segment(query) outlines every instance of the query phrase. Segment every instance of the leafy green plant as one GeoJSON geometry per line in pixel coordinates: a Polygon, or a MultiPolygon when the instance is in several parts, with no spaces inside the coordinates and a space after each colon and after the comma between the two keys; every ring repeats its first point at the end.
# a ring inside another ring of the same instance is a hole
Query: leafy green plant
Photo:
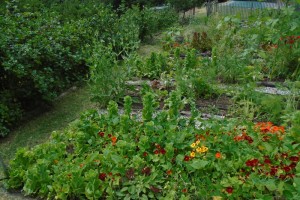
{"type": "Polygon", "coordinates": [[[92,97],[92,101],[98,102],[100,106],[106,106],[109,101],[113,99],[118,100],[124,95],[125,89],[125,85],[124,83],[127,77],[126,74],[126,70],[122,66],[118,64],[117,58],[117,54],[112,51],[112,48],[106,47],[100,44],[94,47],[94,51],[90,59],[90,77],[89,81],[90,89],[92,97]]]}
{"type": "MultiPolygon", "coordinates": [[[[30,149],[20,149],[10,164],[9,179],[6,183],[9,188],[22,188],[27,195],[36,195],[46,198],[68,199],[73,198],[86,198],[90,199],[99,198],[130,199],[153,198],[210,198],[214,197],[223,198],[262,198],[266,196],[281,198],[299,197],[298,185],[299,173],[299,145],[295,144],[294,131],[297,124],[297,117],[293,119],[292,132],[282,126],[276,126],[269,122],[254,123],[238,120],[217,120],[201,121],[201,129],[196,128],[189,119],[179,117],[182,102],[179,92],[172,92],[167,103],[168,109],[153,115],[155,102],[151,93],[147,93],[144,97],[143,115],[141,119],[128,115],[131,103],[130,97],[125,97],[126,113],[119,115],[116,102],[109,102],[107,113],[99,115],[97,111],[91,111],[84,113],[78,121],[63,132],[53,132],[50,141],[30,149]]],[[[194,112],[193,119],[198,115],[194,112]]]]}

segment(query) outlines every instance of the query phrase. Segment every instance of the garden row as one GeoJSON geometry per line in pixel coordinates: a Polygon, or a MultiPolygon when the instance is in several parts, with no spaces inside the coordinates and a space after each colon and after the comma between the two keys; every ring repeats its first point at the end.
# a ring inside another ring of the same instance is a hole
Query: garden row
{"type": "Polygon", "coordinates": [[[10,164],[10,179],[6,183],[9,188],[22,188],[26,195],[37,195],[44,198],[69,199],[75,198],[92,199],[110,198],[116,199],[209,199],[213,197],[218,198],[267,199],[280,198],[295,199],[299,198],[300,179],[299,116],[299,112],[294,114],[288,131],[284,126],[275,126],[271,122],[257,123],[234,119],[201,121],[193,102],[188,102],[192,109],[192,115],[189,119],[180,117],[180,109],[184,106],[179,92],[172,91],[165,102],[165,110],[156,113],[157,104],[153,92],[147,92],[143,97],[142,117],[138,118],[131,112],[132,100],[128,95],[124,100],[124,113],[119,115],[117,103],[111,101],[108,106],[107,113],[99,115],[98,111],[90,111],[83,114],[80,119],[70,125],[65,131],[53,133],[49,141],[30,149],[19,149],[15,157],[10,164]],[[201,125],[195,128],[195,122],[201,125]]]}
{"type": "MultiPolygon", "coordinates": [[[[117,62],[117,56],[109,49],[99,47],[99,52],[95,51],[91,58],[93,62],[93,68],[90,79],[90,87],[93,100],[104,106],[112,99],[117,101],[125,95],[142,96],[147,90],[146,85],[139,89],[126,85],[126,81],[134,78],[152,80],[152,87],[156,92],[158,99],[163,100],[171,90],[178,90],[188,99],[192,99],[196,101],[200,99],[207,99],[214,102],[216,98],[227,96],[232,97],[234,102],[230,115],[234,117],[240,117],[255,121],[270,120],[278,124],[282,123],[289,115],[299,109],[300,53],[300,36],[295,34],[300,31],[299,20],[299,13],[295,12],[290,8],[286,8],[280,13],[273,13],[269,11],[252,16],[246,21],[234,16],[222,18],[218,17],[212,18],[204,23],[197,25],[203,27],[200,32],[196,32],[191,35],[185,35],[180,28],[172,28],[162,34],[161,44],[164,51],[151,53],[149,57],[142,57],[137,54],[132,53],[121,62],[117,62]],[[257,82],[274,81],[289,88],[291,92],[284,96],[263,94],[256,88],[257,82]],[[221,84],[232,85],[240,90],[231,91],[219,85],[221,84]],[[274,25],[269,26],[270,22],[274,25]]],[[[197,18],[190,23],[198,24],[197,18]]]]}

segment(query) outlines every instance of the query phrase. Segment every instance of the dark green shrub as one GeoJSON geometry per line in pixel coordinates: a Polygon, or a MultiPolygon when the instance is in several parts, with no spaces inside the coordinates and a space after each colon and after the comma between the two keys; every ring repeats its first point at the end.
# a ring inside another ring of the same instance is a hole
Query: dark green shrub
{"type": "Polygon", "coordinates": [[[150,8],[146,8],[141,11],[141,18],[140,25],[141,29],[140,32],[140,36],[141,40],[145,40],[147,37],[151,37],[157,32],[173,25],[177,22],[178,22],[178,13],[176,13],[174,9],[169,8],[162,10],[155,10],[150,8]]]}
{"type": "MultiPolygon", "coordinates": [[[[0,26],[4,27],[0,34],[0,86],[1,90],[6,91],[10,97],[21,106],[21,109],[31,107],[37,102],[43,101],[48,102],[52,101],[56,96],[76,81],[82,79],[88,72],[85,62],[85,55],[84,50],[85,45],[91,41],[91,32],[85,20],[79,20],[75,22],[62,24],[59,19],[59,15],[55,12],[45,11],[43,14],[39,12],[9,13],[0,17],[0,26]]],[[[1,99],[0,104],[7,108],[12,107],[1,99]]],[[[11,124],[16,119],[13,117],[9,120],[11,124]]],[[[1,115],[1,120],[7,120],[5,116],[1,115]]],[[[4,126],[8,125],[5,122],[4,126]]]]}
{"type": "Polygon", "coordinates": [[[15,100],[17,99],[13,99],[11,95],[8,91],[1,91],[0,94],[0,137],[2,137],[6,136],[9,132],[9,128],[11,128],[15,121],[19,120],[21,116],[21,111],[19,103],[15,100]]]}

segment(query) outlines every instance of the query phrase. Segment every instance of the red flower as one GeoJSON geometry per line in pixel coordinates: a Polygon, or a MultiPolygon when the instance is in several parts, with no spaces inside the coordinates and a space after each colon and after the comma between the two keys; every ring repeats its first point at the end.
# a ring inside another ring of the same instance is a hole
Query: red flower
{"type": "Polygon", "coordinates": [[[258,159],[254,159],[246,161],[246,165],[252,167],[259,165],[258,164],[258,159]]]}
{"type": "Polygon", "coordinates": [[[288,154],[287,153],[283,153],[282,152],[281,157],[284,158],[288,157],[288,154]]]}
{"type": "Polygon", "coordinates": [[[231,187],[227,187],[226,190],[227,193],[232,194],[233,192],[233,188],[231,187]]]}
{"type": "Polygon", "coordinates": [[[245,138],[245,140],[247,140],[249,144],[253,143],[253,140],[250,136],[246,135],[245,138]]]}
{"type": "Polygon", "coordinates": [[[188,190],[185,188],[183,189],[182,190],[183,193],[187,193],[188,190]]]}
{"type": "Polygon", "coordinates": [[[147,157],[148,155],[147,151],[146,153],[145,151],[143,154],[144,157],[147,157]]]}
{"type": "Polygon", "coordinates": [[[157,149],[161,149],[161,146],[159,144],[155,144],[155,146],[157,149]]]}
{"type": "Polygon", "coordinates": [[[263,136],[263,137],[262,141],[266,142],[267,141],[272,137],[269,136],[263,136]]]}
{"type": "Polygon", "coordinates": [[[293,169],[295,168],[297,164],[293,162],[294,163],[292,163],[288,166],[293,169]]]}
{"type": "Polygon", "coordinates": [[[108,137],[111,138],[113,136],[110,134],[108,134],[108,137]]]}
{"type": "Polygon", "coordinates": [[[294,178],[295,176],[295,174],[286,174],[286,176],[290,178],[294,178]]]}
{"type": "Polygon", "coordinates": [[[104,137],[104,132],[98,132],[98,134],[100,137],[104,137]]]}
{"type": "Polygon", "coordinates": [[[150,186],[150,191],[151,189],[154,193],[158,193],[161,192],[161,189],[158,188],[153,186],[150,186]]]}
{"type": "Polygon", "coordinates": [[[165,149],[161,149],[160,152],[162,154],[166,154],[166,150],[165,149]]]}
{"type": "Polygon", "coordinates": [[[144,176],[149,176],[151,173],[151,168],[149,167],[144,167],[142,170],[142,174],[146,175],[144,176]]]}
{"type": "Polygon", "coordinates": [[[106,177],[106,173],[100,173],[98,178],[103,181],[105,181],[106,177]]]}
{"type": "Polygon", "coordinates": [[[219,152],[218,151],[215,155],[216,158],[219,159],[221,158],[221,153],[219,152]]]}
{"type": "Polygon", "coordinates": [[[284,166],[286,167],[283,167],[283,169],[285,172],[289,172],[291,169],[292,168],[288,166],[284,166]]]}
{"type": "Polygon", "coordinates": [[[160,153],[159,150],[155,150],[154,153],[155,154],[159,154],[160,153]]]}
{"type": "Polygon", "coordinates": [[[189,161],[190,159],[190,157],[186,155],[184,158],[184,161],[189,161]]]}
{"type": "Polygon", "coordinates": [[[168,170],[166,171],[167,175],[171,175],[172,174],[172,170],[168,170]]]}
{"type": "Polygon", "coordinates": [[[294,162],[298,162],[299,161],[299,157],[297,156],[292,156],[288,159],[294,162]]]}
{"type": "Polygon", "coordinates": [[[267,164],[271,164],[271,160],[269,158],[265,158],[264,163],[267,164]]]}
{"type": "Polygon", "coordinates": [[[278,167],[272,167],[270,173],[270,175],[274,176],[277,172],[278,171],[278,167]]]}
{"type": "Polygon", "coordinates": [[[282,174],[278,177],[282,180],[284,180],[288,177],[287,176],[282,174]]]}

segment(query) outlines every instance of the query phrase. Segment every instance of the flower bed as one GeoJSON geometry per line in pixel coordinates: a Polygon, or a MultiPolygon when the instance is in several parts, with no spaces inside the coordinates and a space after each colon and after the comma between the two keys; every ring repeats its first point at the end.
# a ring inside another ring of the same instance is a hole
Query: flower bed
{"type": "Polygon", "coordinates": [[[292,199],[300,195],[300,166],[299,162],[300,152],[299,144],[289,130],[281,126],[275,126],[271,122],[255,124],[236,120],[219,120],[200,121],[201,126],[196,129],[195,124],[198,114],[193,109],[191,118],[181,118],[179,114],[181,98],[178,93],[172,92],[166,101],[167,109],[154,115],[157,105],[151,93],[147,93],[143,99],[142,120],[131,114],[131,106],[132,102],[130,97],[125,97],[124,114],[118,114],[118,108],[116,103],[110,101],[107,114],[100,115],[95,111],[86,112],[78,121],[62,132],[54,132],[50,140],[31,149],[20,149],[10,164],[10,178],[6,185],[11,188],[22,188],[25,194],[58,199],[84,198],[91,199],[109,198],[114,199],[147,199],[151,198],[168,199],[233,198],[251,199],[282,198],[292,199]]]}

